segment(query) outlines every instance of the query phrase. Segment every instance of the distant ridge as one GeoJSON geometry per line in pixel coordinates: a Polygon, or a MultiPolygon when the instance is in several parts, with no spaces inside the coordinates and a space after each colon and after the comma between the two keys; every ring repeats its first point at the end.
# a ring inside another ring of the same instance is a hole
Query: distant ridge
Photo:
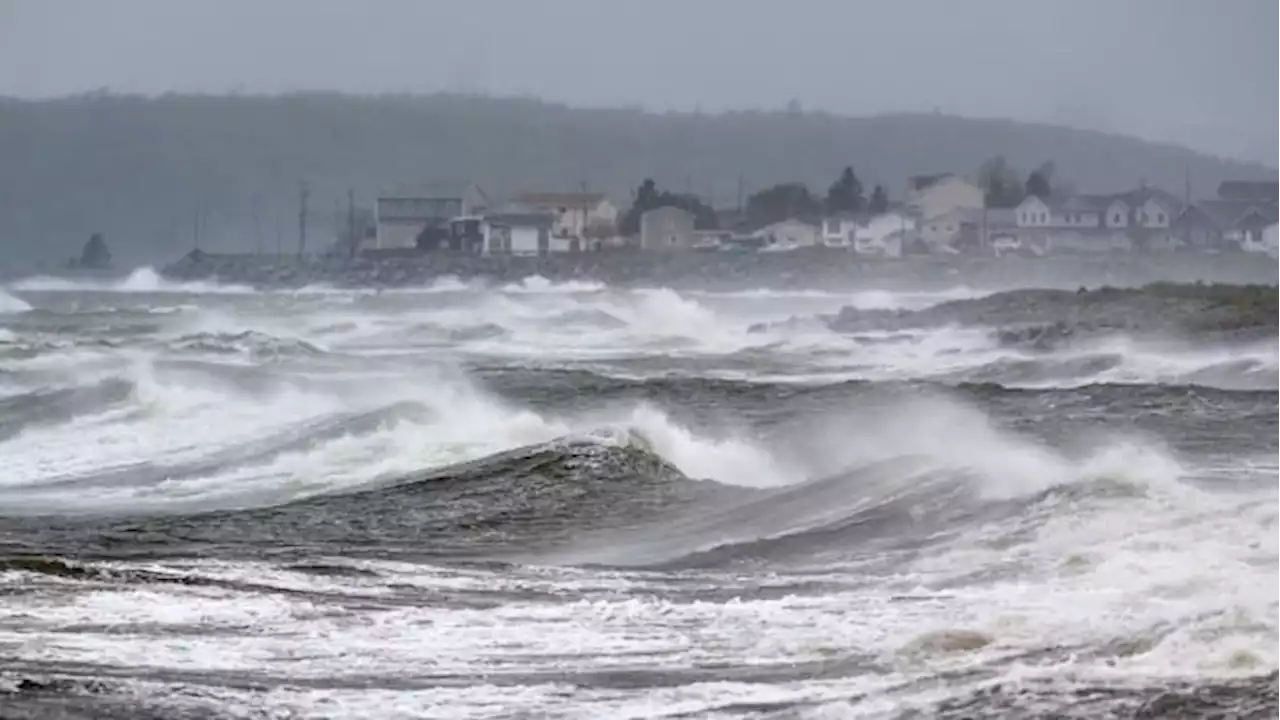
{"type": "Polygon", "coordinates": [[[204,249],[275,250],[277,236],[284,251],[297,249],[297,183],[305,177],[310,187],[311,250],[321,248],[350,187],[362,201],[382,188],[408,184],[475,181],[493,196],[524,190],[602,190],[624,206],[641,178],[653,176],[663,188],[700,193],[719,205],[736,204],[740,177],[746,193],[779,181],[800,180],[822,193],[844,166],[852,164],[866,187],[882,182],[897,199],[910,175],[944,171],[973,175],[984,160],[999,153],[1024,171],[1054,159],[1058,178],[1090,191],[1115,191],[1146,181],[1182,196],[1188,177],[1197,196],[1208,197],[1224,179],[1275,179],[1276,168],[1216,158],[1177,146],[1042,124],[930,114],[894,114],[849,118],[821,112],[749,111],[712,114],[578,108],[531,99],[453,95],[359,96],[330,93],[301,93],[278,96],[167,95],[153,98],[99,94],[40,101],[0,99],[0,240],[5,266],[72,256],[92,233],[100,230],[121,262],[168,261],[192,249],[197,230],[204,249]]]}

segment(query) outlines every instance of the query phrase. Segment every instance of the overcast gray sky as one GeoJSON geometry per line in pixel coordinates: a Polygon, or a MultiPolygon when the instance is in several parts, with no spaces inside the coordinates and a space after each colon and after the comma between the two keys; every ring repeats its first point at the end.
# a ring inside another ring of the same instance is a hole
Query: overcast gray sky
{"type": "Polygon", "coordinates": [[[102,88],[151,94],[172,91],[257,93],[299,89],[430,92],[459,91],[533,95],[577,105],[638,105],[651,109],[781,108],[793,97],[809,108],[852,114],[925,111],[1046,121],[1131,134],[1277,166],[1278,0],[785,0],[277,0],[0,0],[0,94],[27,97],[57,96],[102,88]]]}

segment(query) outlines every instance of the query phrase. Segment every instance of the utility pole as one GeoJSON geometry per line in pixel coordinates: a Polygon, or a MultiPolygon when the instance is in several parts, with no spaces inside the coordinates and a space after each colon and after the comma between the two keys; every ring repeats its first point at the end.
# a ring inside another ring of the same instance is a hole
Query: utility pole
{"type": "Polygon", "coordinates": [[[737,210],[739,214],[742,213],[744,201],[744,177],[742,173],[739,173],[737,179],[736,196],[737,210]]]}
{"type": "Polygon", "coordinates": [[[255,247],[255,255],[260,257],[263,253],[263,243],[261,223],[261,213],[260,200],[259,196],[254,195],[252,203],[252,213],[253,231],[255,247]]]}
{"type": "Polygon", "coordinates": [[[302,180],[300,190],[299,231],[299,238],[298,255],[300,259],[306,250],[308,202],[309,198],[309,188],[307,182],[302,180]]]}
{"type": "Polygon", "coordinates": [[[197,208],[194,213],[193,222],[193,248],[198,251],[200,248],[201,224],[201,212],[199,208],[197,208]]]}
{"type": "Polygon", "coordinates": [[[347,212],[347,239],[349,246],[349,255],[354,258],[357,253],[360,241],[357,235],[354,208],[354,190],[349,188],[347,194],[348,205],[347,212]]]}
{"type": "Polygon", "coordinates": [[[280,221],[279,208],[277,207],[273,213],[275,228],[275,245],[276,259],[278,264],[282,257],[282,247],[283,229],[280,221]]]}

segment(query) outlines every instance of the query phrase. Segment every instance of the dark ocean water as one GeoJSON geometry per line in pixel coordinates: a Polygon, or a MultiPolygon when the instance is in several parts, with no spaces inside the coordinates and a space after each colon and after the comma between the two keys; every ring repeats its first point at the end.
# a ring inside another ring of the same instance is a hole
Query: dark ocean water
{"type": "Polygon", "coordinates": [[[1277,712],[1277,348],[1275,334],[1229,338],[1073,332],[1066,342],[1026,342],[1011,318],[991,315],[914,326],[897,311],[891,324],[832,329],[839,309],[911,311],[985,294],[967,287],[944,292],[679,292],[529,281],[499,288],[444,281],[415,291],[365,292],[314,288],[279,294],[211,284],[170,285],[142,272],[120,283],[17,282],[0,294],[0,718],[597,718],[1274,717],[1277,712]]]}

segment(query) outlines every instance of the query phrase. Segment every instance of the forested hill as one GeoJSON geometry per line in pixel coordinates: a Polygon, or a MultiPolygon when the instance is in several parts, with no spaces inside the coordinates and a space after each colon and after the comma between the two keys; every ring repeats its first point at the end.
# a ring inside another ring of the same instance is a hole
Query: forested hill
{"type": "Polygon", "coordinates": [[[947,171],[974,175],[985,160],[998,154],[1025,171],[1053,159],[1059,179],[1095,191],[1124,188],[1143,180],[1182,194],[1188,173],[1197,195],[1208,195],[1223,178],[1275,178],[1276,169],[1218,159],[1177,147],[1054,126],[920,114],[853,118],[806,112],[747,112],[720,114],[654,114],[631,109],[578,109],[532,100],[437,95],[412,97],[301,94],[277,97],[169,96],[153,99],[99,95],[42,101],[0,100],[0,247],[6,269],[76,255],[91,232],[103,232],[116,258],[125,263],[170,260],[191,248],[197,225],[204,249],[274,249],[278,235],[287,250],[296,247],[299,180],[309,181],[313,248],[324,243],[350,187],[361,201],[380,190],[474,180],[495,196],[523,188],[603,190],[623,205],[642,178],[654,177],[662,188],[702,194],[719,206],[736,203],[740,177],[746,194],[779,181],[800,180],[822,193],[845,165],[853,165],[866,188],[885,183],[892,198],[901,198],[909,175],[947,171]]]}

